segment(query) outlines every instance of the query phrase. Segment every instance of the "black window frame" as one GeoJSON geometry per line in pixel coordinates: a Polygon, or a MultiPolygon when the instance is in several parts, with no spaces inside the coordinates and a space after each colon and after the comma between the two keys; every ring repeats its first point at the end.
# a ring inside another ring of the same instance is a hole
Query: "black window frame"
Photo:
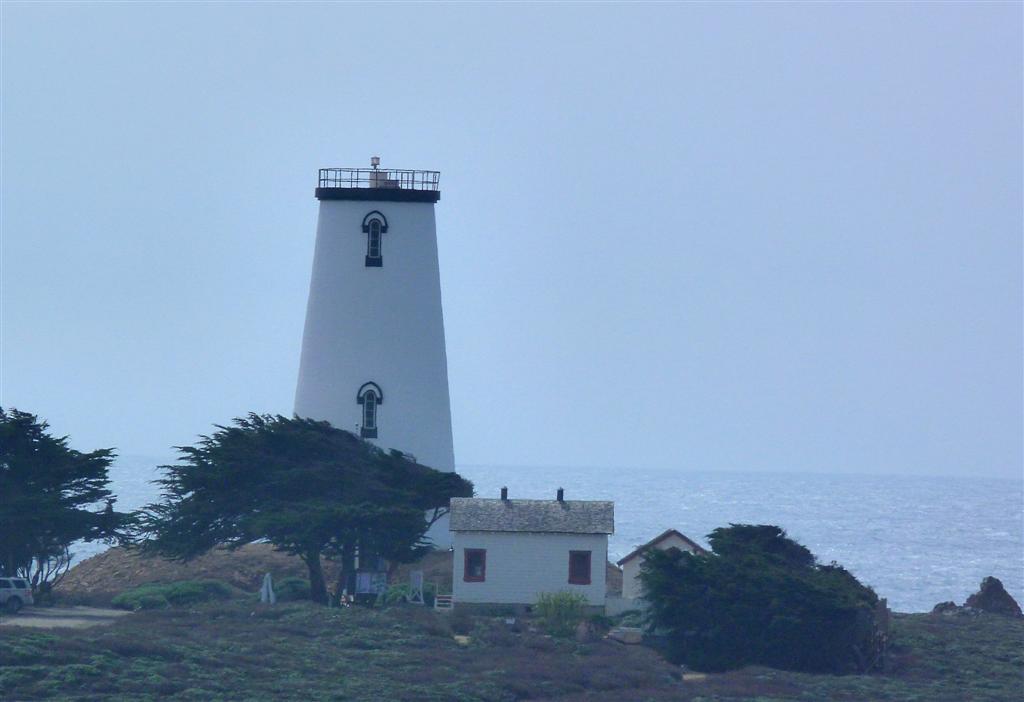
{"type": "Polygon", "coordinates": [[[382,267],[382,231],[383,225],[379,219],[375,218],[369,221],[367,236],[367,251],[365,261],[366,267],[382,267]]]}
{"type": "Polygon", "coordinates": [[[388,230],[387,220],[381,211],[374,210],[364,216],[361,229],[367,236],[367,247],[365,261],[365,267],[382,267],[382,254],[383,236],[388,230]]]}
{"type": "Polygon", "coordinates": [[[363,438],[378,438],[378,431],[379,425],[377,413],[380,405],[383,404],[383,394],[379,386],[375,383],[371,381],[363,384],[358,390],[356,400],[361,407],[359,424],[360,428],[360,436],[363,438]],[[366,420],[368,407],[372,407],[372,426],[367,426],[366,420]],[[372,395],[373,399],[371,403],[367,403],[367,398],[372,395]]]}

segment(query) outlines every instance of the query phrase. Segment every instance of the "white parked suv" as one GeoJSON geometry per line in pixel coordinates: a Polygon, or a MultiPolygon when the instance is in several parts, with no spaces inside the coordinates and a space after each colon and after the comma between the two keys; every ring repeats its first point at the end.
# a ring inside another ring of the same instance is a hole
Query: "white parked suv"
{"type": "Polygon", "coordinates": [[[33,600],[32,591],[28,581],[24,578],[6,577],[0,577],[0,606],[8,612],[12,614],[16,613],[25,605],[33,605],[33,600]]]}

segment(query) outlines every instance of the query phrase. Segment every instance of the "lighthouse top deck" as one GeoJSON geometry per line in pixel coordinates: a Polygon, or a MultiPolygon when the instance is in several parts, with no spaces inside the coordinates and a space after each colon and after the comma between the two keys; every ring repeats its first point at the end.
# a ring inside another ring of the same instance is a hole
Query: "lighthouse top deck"
{"type": "Polygon", "coordinates": [[[319,168],[318,185],[314,193],[318,200],[352,200],[422,202],[434,203],[440,199],[439,182],[440,173],[436,171],[374,168],[319,168]]]}

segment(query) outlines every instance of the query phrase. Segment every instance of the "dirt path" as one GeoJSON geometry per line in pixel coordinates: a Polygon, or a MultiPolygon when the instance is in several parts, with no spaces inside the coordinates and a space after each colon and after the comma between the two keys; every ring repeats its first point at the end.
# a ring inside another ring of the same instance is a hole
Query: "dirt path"
{"type": "Polygon", "coordinates": [[[0,626],[11,626],[41,628],[84,628],[100,625],[111,624],[119,618],[131,613],[121,610],[75,606],[77,607],[27,607],[16,615],[0,614],[0,626]]]}

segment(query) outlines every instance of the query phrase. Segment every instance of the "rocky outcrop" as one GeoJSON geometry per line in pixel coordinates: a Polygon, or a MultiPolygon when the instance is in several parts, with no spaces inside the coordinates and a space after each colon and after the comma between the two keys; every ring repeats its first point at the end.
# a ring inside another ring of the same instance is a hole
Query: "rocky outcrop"
{"type": "Polygon", "coordinates": [[[634,645],[642,643],[643,639],[643,629],[634,627],[623,627],[619,626],[610,630],[607,636],[610,639],[625,644],[634,645]]]}
{"type": "Polygon", "coordinates": [[[594,625],[590,621],[584,620],[577,624],[575,631],[575,640],[579,643],[592,643],[601,639],[594,625]]]}
{"type": "Polygon", "coordinates": [[[943,602],[936,604],[931,613],[935,615],[947,615],[978,616],[985,613],[1018,618],[1023,618],[1021,607],[1006,590],[999,579],[989,576],[982,581],[979,591],[969,597],[962,607],[951,601],[943,602]]]}
{"type": "Polygon", "coordinates": [[[1001,581],[995,577],[989,576],[982,581],[979,591],[967,599],[965,606],[988,613],[1016,617],[1024,616],[1020,607],[1013,597],[1007,593],[1001,581]]]}

